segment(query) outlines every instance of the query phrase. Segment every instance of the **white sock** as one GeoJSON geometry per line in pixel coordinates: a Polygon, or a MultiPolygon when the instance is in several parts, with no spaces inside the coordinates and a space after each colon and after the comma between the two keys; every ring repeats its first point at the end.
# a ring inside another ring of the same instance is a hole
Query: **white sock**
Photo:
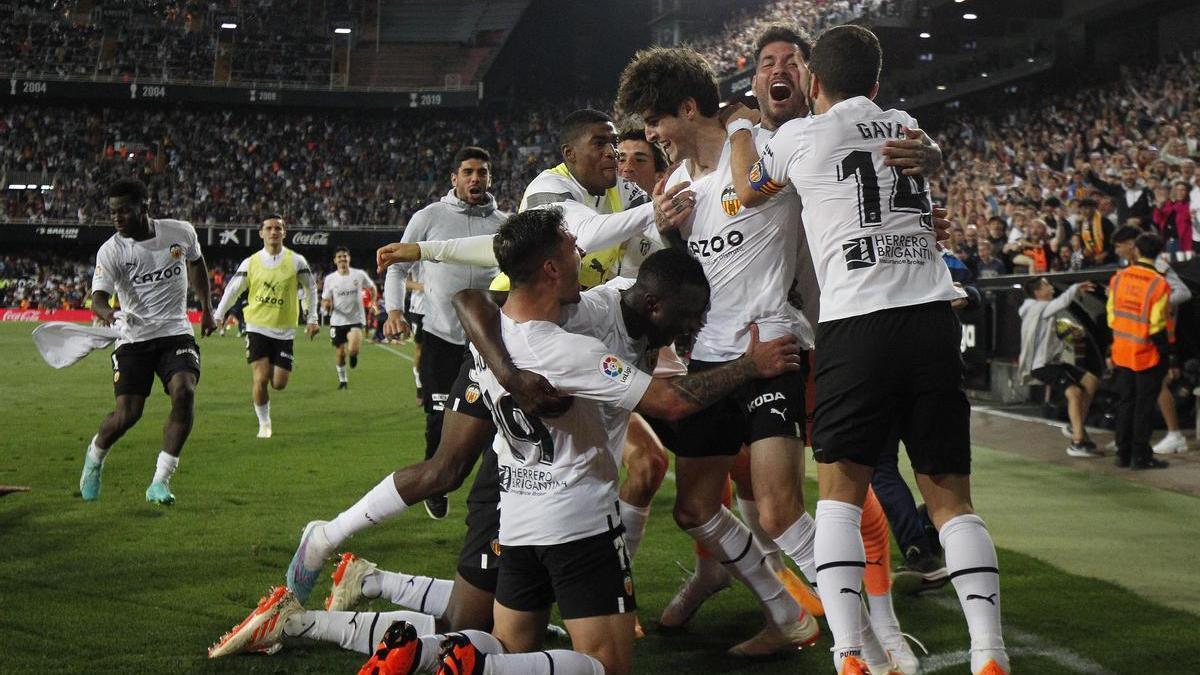
{"type": "Polygon", "coordinates": [[[619,506],[621,520],[625,529],[624,538],[627,552],[631,562],[635,557],[644,534],[650,510],[649,506],[639,508],[620,499],[619,506]]]}
{"type": "Polygon", "coordinates": [[[97,441],[98,435],[94,435],[91,440],[88,447],[87,452],[88,457],[92,459],[92,461],[102,464],[111,448],[102,448],[98,446],[97,441]]]}
{"type": "Polygon", "coordinates": [[[728,571],[744,583],[760,600],[774,623],[781,625],[795,621],[800,615],[800,607],[786,591],[782,583],[768,565],[764,564],[764,555],[748,528],[727,509],[722,507],[710,521],[701,526],[686,531],[713,556],[719,559],[728,571]]]}
{"type": "Polygon", "coordinates": [[[1181,430],[1169,430],[1164,438],[1183,438],[1183,434],[1182,434],[1181,430]]]}
{"type": "Polygon", "coordinates": [[[260,425],[271,424],[270,413],[270,401],[262,405],[254,404],[254,409],[260,425]]]}
{"type": "Polygon", "coordinates": [[[605,675],[604,666],[596,659],[586,654],[569,650],[551,650],[539,652],[516,654],[499,654],[489,655],[484,662],[483,675],[605,675]]]}
{"type": "Polygon", "coordinates": [[[347,383],[347,370],[346,366],[336,366],[337,375],[340,383],[347,383]]]}
{"type": "Polygon", "coordinates": [[[742,520],[755,536],[759,545],[768,556],[780,550],[773,538],[763,530],[759,522],[759,512],[755,500],[742,499],[739,495],[736,499],[739,514],[742,520]]]}
{"type": "Polygon", "coordinates": [[[379,570],[365,577],[362,584],[363,595],[369,598],[384,598],[396,604],[439,618],[443,617],[447,608],[453,586],[453,581],[421,576],[417,576],[379,570]]]}
{"type": "Polygon", "coordinates": [[[492,635],[486,632],[472,629],[460,631],[458,633],[468,638],[478,651],[491,655],[504,654],[505,650],[502,644],[492,635]]]}
{"type": "Polygon", "coordinates": [[[289,616],[284,627],[284,635],[336,643],[345,649],[369,655],[381,639],[385,631],[396,621],[407,621],[415,627],[420,635],[430,634],[434,632],[435,619],[431,616],[414,612],[400,611],[386,612],[307,611],[289,616]]]}
{"type": "Polygon", "coordinates": [[[156,470],[153,478],[153,482],[169,483],[170,479],[177,468],[179,463],[179,457],[173,456],[161,450],[156,461],[156,470]]]}
{"type": "Polygon", "coordinates": [[[408,507],[396,490],[393,474],[389,474],[355,503],[324,526],[324,533],[332,548],[336,548],[357,532],[382,522],[403,512],[408,507]]]}
{"type": "Polygon", "coordinates": [[[881,639],[888,639],[901,633],[899,621],[895,613],[892,596],[890,592],[878,595],[868,594],[868,599],[870,626],[881,639]]]}
{"type": "Polygon", "coordinates": [[[840,673],[843,658],[847,656],[860,656],[863,644],[862,629],[861,589],[865,565],[865,551],[860,532],[862,509],[852,504],[830,500],[820,500],[817,505],[816,518],[817,528],[814,546],[814,555],[817,572],[818,588],[834,643],[834,668],[840,673]]]}
{"type": "Polygon", "coordinates": [[[890,658],[886,650],[882,645],[877,633],[873,630],[867,608],[860,602],[859,604],[863,643],[862,650],[862,658],[870,665],[884,665],[890,663],[890,658]]]}
{"type": "Polygon", "coordinates": [[[415,388],[420,389],[422,386],[421,382],[418,368],[413,365],[412,372],[414,380],[415,388]]]}
{"type": "Polygon", "coordinates": [[[781,551],[794,561],[806,579],[811,584],[815,584],[817,574],[814,559],[814,544],[816,533],[816,523],[808,513],[804,512],[801,516],[778,537],[774,541],[781,551]]]}
{"type": "Polygon", "coordinates": [[[944,524],[938,534],[945,552],[946,566],[964,612],[971,638],[971,665],[973,673],[979,671],[988,659],[996,659],[998,664],[1007,671],[1008,663],[1001,631],[998,559],[993,542],[982,519],[973,514],[964,514],[951,519],[944,524]]]}

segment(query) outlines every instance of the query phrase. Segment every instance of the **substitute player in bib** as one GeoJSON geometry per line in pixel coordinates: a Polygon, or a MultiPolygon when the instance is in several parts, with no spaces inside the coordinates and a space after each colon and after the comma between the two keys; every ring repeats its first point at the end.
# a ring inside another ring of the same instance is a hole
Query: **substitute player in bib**
{"type": "Polygon", "coordinates": [[[248,290],[247,304],[244,311],[247,326],[246,341],[247,359],[252,371],[252,397],[259,424],[258,438],[270,438],[273,432],[270,414],[269,387],[281,391],[287,386],[294,363],[293,340],[299,313],[299,289],[303,289],[307,314],[306,334],[311,339],[319,330],[316,283],[306,259],[300,254],[285,247],[286,226],[282,217],[272,216],[263,221],[259,232],[265,246],[262,250],[243,260],[228,284],[216,311],[216,321],[221,322],[228,310],[243,292],[248,290]]]}
{"type": "Polygon", "coordinates": [[[192,428],[195,390],[200,376],[200,358],[186,306],[189,281],[200,305],[202,336],[210,335],[218,325],[213,321],[208,272],[194,228],[185,221],[149,218],[146,212],[147,190],[138,180],[125,179],[115,182],[108,191],[108,204],[116,232],[98,251],[92,285],[92,311],[100,322],[111,326],[118,316],[109,303],[114,293],[120,301],[126,328],[112,356],[115,408],[106,417],[87,448],[79,491],[85,501],[96,501],[100,496],[103,465],[110,448],[139,420],[157,375],[171,401],[155,472],[145,496],[147,501],[171,506],[176,500],[169,487],[183,446],[192,428]]]}
{"type": "Polygon", "coordinates": [[[811,63],[802,73],[814,116],[786,123],[760,153],[749,131],[733,130],[737,161],[733,168],[738,197],[744,204],[758,204],[793,185],[805,205],[805,227],[821,286],[814,448],[820,467],[815,551],[819,588],[835,643],[834,666],[841,675],[868,673],[862,654],[861,590],[865,557],[860,531],[861,510],[875,463],[894,424],[898,424],[930,514],[939,531],[951,577],[964,610],[971,635],[971,669],[977,675],[998,675],[1009,671],[1000,627],[998,566],[994,545],[981,519],[973,513],[970,497],[969,404],[961,388],[960,327],[949,303],[960,296],[936,250],[929,195],[922,177],[884,165],[882,150],[887,139],[902,138],[917,122],[904,112],[880,109],[871,99],[877,93],[882,57],[877,37],[859,26],[840,26],[826,31],[814,47],[811,63]]]}
{"type": "Polygon", "coordinates": [[[336,351],[336,366],[339,383],[338,390],[348,389],[347,361],[351,370],[357,366],[358,355],[362,340],[362,329],[366,321],[366,314],[363,297],[364,292],[368,295],[367,306],[374,307],[376,303],[376,286],[372,279],[363,270],[350,267],[350,251],[344,247],[339,247],[333,256],[337,270],[327,275],[324,281],[322,299],[330,316],[330,334],[332,343],[336,351]]]}

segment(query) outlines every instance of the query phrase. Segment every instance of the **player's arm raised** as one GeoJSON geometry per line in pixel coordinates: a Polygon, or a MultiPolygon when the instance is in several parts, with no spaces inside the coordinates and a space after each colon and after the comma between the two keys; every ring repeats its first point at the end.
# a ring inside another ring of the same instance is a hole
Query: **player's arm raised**
{"type": "Polygon", "coordinates": [[[730,163],[733,184],[740,202],[747,207],[758,206],[782,189],[783,185],[773,181],[766,175],[760,155],[754,141],[752,127],[759,122],[759,111],[750,109],[741,104],[736,103],[728,105],[722,115],[726,120],[726,128],[729,135],[731,147],[731,159],[730,163]]]}
{"type": "Polygon", "coordinates": [[[453,305],[468,338],[478,351],[501,385],[512,394],[521,410],[529,414],[541,417],[553,417],[565,411],[570,405],[570,397],[561,397],[551,384],[542,376],[516,367],[503,343],[500,324],[500,309],[492,300],[486,291],[468,289],[458,292],[453,299],[453,305]]]}
{"type": "Polygon", "coordinates": [[[750,324],[751,343],[743,356],[722,366],[676,378],[654,378],[638,404],[636,411],[652,417],[675,421],[696,413],[728,395],[739,387],[755,379],[775,377],[785,372],[801,369],[801,358],[797,339],[790,335],[767,342],[759,342],[757,325],[750,324]]]}

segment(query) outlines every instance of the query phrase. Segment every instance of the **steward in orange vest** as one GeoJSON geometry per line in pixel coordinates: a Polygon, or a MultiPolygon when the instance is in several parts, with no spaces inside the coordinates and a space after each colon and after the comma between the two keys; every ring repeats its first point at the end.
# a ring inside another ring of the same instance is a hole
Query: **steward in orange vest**
{"type": "Polygon", "coordinates": [[[1116,409],[1117,466],[1137,469],[1164,468],[1168,463],[1153,457],[1149,440],[1153,430],[1152,421],[1157,399],[1167,367],[1169,344],[1168,316],[1170,290],[1165,277],[1155,269],[1154,260],[1162,249],[1162,240],[1154,233],[1143,233],[1136,238],[1133,246],[1122,252],[1127,259],[1134,259],[1130,265],[1114,274],[1109,284],[1106,316],[1113,335],[1111,358],[1114,368],[1115,384],[1120,398],[1116,409]]]}

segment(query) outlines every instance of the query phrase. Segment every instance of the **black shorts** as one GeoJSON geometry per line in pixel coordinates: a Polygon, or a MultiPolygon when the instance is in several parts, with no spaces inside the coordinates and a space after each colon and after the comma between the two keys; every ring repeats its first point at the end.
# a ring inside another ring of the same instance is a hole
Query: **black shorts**
{"type": "Polygon", "coordinates": [[[362,324],[357,323],[348,325],[336,326],[330,326],[330,334],[332,345],[336,347],[347,344],[350,331],[356,329],[362,330],[362,324]]]}
{"type": "Polygon", "coordinates": [[[465,345],[458,345],[442,339],[430,333],[426,333],[422,346],[420,357],[417,365],[423,392],[423,407],[427,414],[439,413],[443,411],[450,395],[451,390],[458,378],[464,359],[464,354],[470,352],[465,345]]]}
{"type": "Polygon", "coordinates": [[[1053,363],[1031,371],[1031,376],[1043,383],[1050,386],[1054,392],[1061,393],[1071,386],[1077,386],[1082,387],[1082,380],[1087,375],[1086,371],[1073,364],[1059,363],[1053,363]]]}
{"type": "Polygon", "coordinates": [[[472,375],[474,367],[474,360],[468,348],[465,354],[457,376],[450,390],[447,401],[446,408],[481,420],[492,421],[492,416],[483,399],[482,392],[472,375]]]}
{"type": "Polygon", "coordinates": [[[495,596],[499,604],[517,611],[543,611],[557,602],[563,620],[613,615],[636,610],[633,579],[623,536],[623,525],[613,530],[563,544],[539,546],[504,546],[495,596]]]}
{"type": "Polygon", "coordinates": [[[271,365],[289,371],[293,369],[294,360],[293,351],[293,339],[283,340],[274,338],[254,332],[246,332],[246,348],[247,362],[251,363],[262,358],[268,358],[271,365]]]}
{"type": "Polygon", "coordinates": [[[424,315],[411,312],[404,312],[404,316],[409,325],[412,333],[415,344],[422,344],[424,340],[423,321],[424,315]]]}
{"type": "Polygon", "coordinates": [[[499,533],[500,514],[499,507],[500,492],[496,453],[491,448],[489,443],[484,449],[475,479],[467,499],[466,533],[460,554],[457,569],[458,574],[474,587],[495,594],[496,590],[500,556],[499,533]]]}
{"type": "MultiPolygon", "coordinates": [[[[787,373],[773,378],[752,381],[711,406],[674,424],[676,445],[667,447],[681,457],[735,456],[742,446],[764,439],[777,437],[804,438],[806,417],[805,393],[808,365],[807,353],[805,352],[801,371],[787,373]]],[[[702,372],[725,364],[692,360],[689,366],[689,373],[702,372]]]]}
{"type": "Polygon", "coordinates": [[[111,355],[115,396],[132,395],[145,397],[150,394],[154,377],[159,378],[168,394],[167,385],[173,375],[178,372],[193,372],[200,379],[200,352],[193,336],[189,334],[158,338],[121,345],[111,355]]]}
{"type": "Polygon", "coordinates": [[[664,448],[671,450],[679,446],[678,433],[674,423],[658,418],[643,415],[643,418],[655,433],[658,437],[664,448]]]}
{"type": "Polygon", "coordinates": [[[886,310],[818,324],[817,337],[813,446],[816,461],[829,464],[843,459],[874,467],[893,430],[898,428],[915,472],[930,475],[970,473],[970,406],[962,387],[961,325],[947,301],[886,310]]]}

